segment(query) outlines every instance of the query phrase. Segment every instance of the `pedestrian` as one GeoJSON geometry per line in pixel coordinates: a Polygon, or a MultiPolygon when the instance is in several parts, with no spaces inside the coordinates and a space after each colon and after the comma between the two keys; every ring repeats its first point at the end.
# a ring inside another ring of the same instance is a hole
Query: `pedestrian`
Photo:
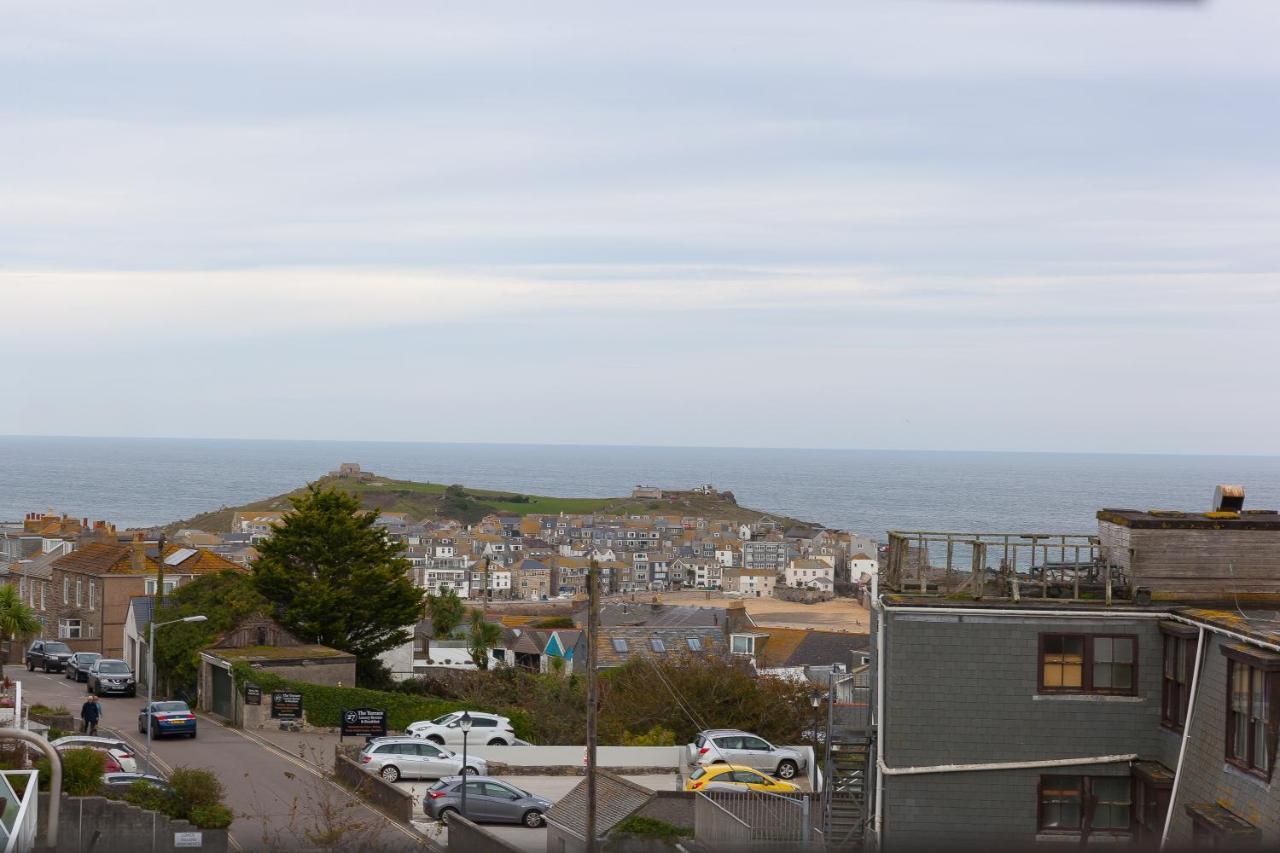
{"type": "Polygon", "coordinates": [[[91,694],[86,700],[82,706],[80,715],[82,719],[83,727],[83,733],[91,735],[96,734],[97,726],[101,716],[102,707],[97,698],[96,694],[91,694]]]}

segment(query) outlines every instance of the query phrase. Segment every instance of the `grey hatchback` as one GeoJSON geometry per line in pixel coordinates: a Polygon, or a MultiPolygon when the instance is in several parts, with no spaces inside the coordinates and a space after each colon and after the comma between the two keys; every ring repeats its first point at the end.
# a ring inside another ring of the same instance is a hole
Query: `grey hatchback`
{"type": "MultiPolygon", "coordinates": [[[[468,776],[466,780],[466,817],[476,822],[512,823],[534,828],[542,826],[544,822],[543,814],[552,806],[549,800],[532,794],[506,782],[490,777],[468,776]]],[[[461,801],[463,776],[450,776],[442,778],[429,788],[423,798],[424,810],[428,817],[447,823],[451,815],[461,813],[462,805],[461,801]]]]}

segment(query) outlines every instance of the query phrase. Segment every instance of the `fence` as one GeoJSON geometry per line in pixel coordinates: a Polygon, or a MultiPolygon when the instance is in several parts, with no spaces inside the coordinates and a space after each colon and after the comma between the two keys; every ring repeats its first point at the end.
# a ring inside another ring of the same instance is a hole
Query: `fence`
{"type": "Polygon", "coordinates": [[[788,796],[764,792],[709,791],[699,793],[695,808],[695,835],[697,840],[713,847],[717,845],[774,844],[802,845],[816,842],[822,835],[812,825],[811,802],[808,796],[788,796]]]}
{"type": "Polygon", "coordinates": [[[33,770],[13,770],[0,773],[0,796],[3,800],[3,811],[0,817],[0,840],[3,844],[4,853],[25,853],[34,849],[37,829],[38,813],[37,772],[33,770]],[[12,783],[25,778],[25,788],[20,798],[16,793],[12,783]]]}

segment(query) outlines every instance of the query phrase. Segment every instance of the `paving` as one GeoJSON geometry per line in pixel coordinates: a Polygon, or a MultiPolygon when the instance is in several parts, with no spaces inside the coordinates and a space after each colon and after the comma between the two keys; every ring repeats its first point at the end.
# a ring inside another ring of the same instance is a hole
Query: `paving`
{"type": "MultiPolygon", "coordinates": [[[[177,766],[189,766],[212,770],[226,787],[226,801],[237,817],[231,828],[232,847],[245,851],[273,850],[304,851],[320,849],[320,834],[336,833],[344,839],[340,849],[379,851],[423,850],[423,835],[390,820],[325,776],[332,763],[332,747],[324,737],[314,741],[277,732],[269,740],[253,733],[222,726],[212,718],[200,714],[198,738],[161,739],[153,744],[153,761],[165,775],[177,766]]],[[[22,681],[24,703],[67,707],[76,717],[87,694],[84,684],[65,679],[62,675],[14,670],[9,675],[22,681]]],[[[146,738],[137,732],[137,717],[145,698],[101,698],[104,716],[98,732],[110,731],[135,746],[141,770],[146,738]]]]}

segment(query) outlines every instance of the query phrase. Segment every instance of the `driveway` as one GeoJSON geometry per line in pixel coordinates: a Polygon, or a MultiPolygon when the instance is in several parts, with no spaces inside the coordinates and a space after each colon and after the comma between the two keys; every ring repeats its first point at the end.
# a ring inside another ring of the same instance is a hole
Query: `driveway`
{"type": "MultiPolygon", "coordinates": [[[[319,769],[265,741],[200,714],[197,739],[164,739],[153,743],[153,762],[166,776],[174,767],[187,766],[213,771],[226,787],[226,801],[237,817],[231,828],[232,846],[245,851],[274,850],[306,851],[319,849],[321,837],[342,839],[341,849],[381,851],[421,851],[423,836],[387,818],[329,779],[319,769]]],[[[57,675],[13,669],[10,676],[22,681],[25,704],[65,705],[76,717],[87,695],[85,685],[57,675]]],[[[141,770],[145,757],[145,736],[137,734],[137,717],[145,698],[101,698],[104,715],[99,731],[109,730],[135,746],[141,770]]]]}
{"type": "MultiPolygon", "coordinates": [[[[555,803],[582,781],[582,776],[505,776],[495,777],[555,803]]],[[[489,824],[484,827],[504,841],[527,853],[546,853],[546,828],[530,829],[522,826],[489,824]]],[[[627,776],[628,780],[652,790],[677,790],[676,774],[672,774],[627,776]]],[[[414,814],[423,815],[421,800],[426,790],[434,783],[430,780],[410,782],[399,782],[397,786],[411,793],[414,799],[414,814]]],[[[424,821],[420,828],[442,846],[447,846],[447,829],[433,821],[424,821]]]]}

